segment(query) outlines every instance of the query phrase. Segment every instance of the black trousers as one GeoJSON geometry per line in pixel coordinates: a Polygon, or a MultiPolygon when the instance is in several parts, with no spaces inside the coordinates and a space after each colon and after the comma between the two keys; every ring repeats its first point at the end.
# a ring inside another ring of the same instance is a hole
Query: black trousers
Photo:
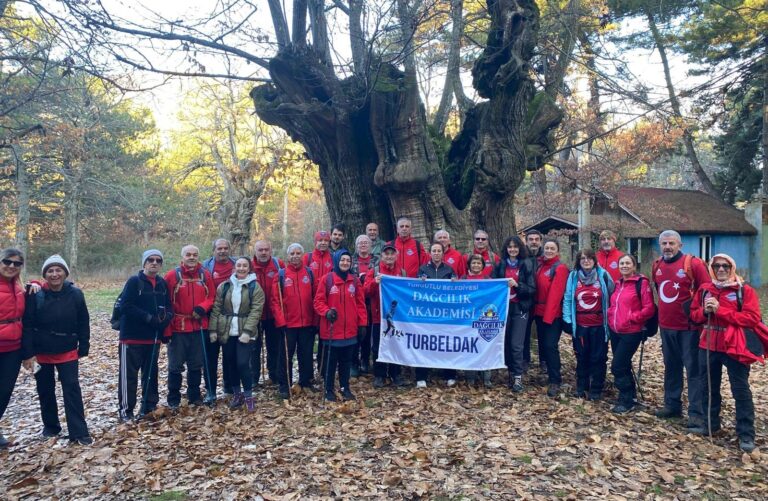
{"type": "MultiPolygon", "coordinates": [[[[431,368],[419,367],[414,368],[415,377],[416,381],[426,381],[429,379],[430,369],[431,368]]],[[[443,380],[455,379],[457,378],[457,371],[454,369],[441,369],[443,380]]]]}
{"type": "Polygon", "coordinates": [[[218,382],[218,376],[219,356],[221,352],[222,365],[223,389],[225,394],[230,393],[233,386],[235,384],[232,378],[236,375],[230,370],[231,368],[224,363],[223,358],[224,347],[218,341],[211,343],[209,338],[205,339],[205,352],[207,369],[210,376],[210,388],[207,378],[205,382],[207,394],[215,396],[217,394],[216,389],[218,382]]]}
{"type": "Polygon", "coordinates": [[[57,370],[62,390],[68,433],[70,440],[89,436],[84,414],[84,409],[81,390],[79,383],[78,360],[57,364],[41,364],[41,368],[35,376],[40,405],[42,420],[45,428],[56,433],[60,432],[62,428],[59,420],[55,389],[55,378],[54,369],[57,370]]]}
{"type": "Polygon", "coordinates": [[[313,353],[315,338],[315,328],[311,326],[296,328],[286,328],[285,334],[281,334],[279,348],[281,355],[278,361],[278,372],[277,376],[281,391],[283,390],[287,391],[293,382],[293,358],[295,354],[298,360],[299,378],[299,385],[302,387],[309,387],[314,373],[313,360],[313,353]],[[287,353],[285,343],[287,339],[287,353]]]}
{"type": "MultiPolygon", "coordinates": [[[[521,313],[516,305],[513,307],[514,303],[510,303],[510,314],[507,321],[504,347],[505,351],[504,355],[505,363],[511,376],[523,376],[525,365],[524,355],[525,351],[526,331],[530,315],[527,313],[521,313]]],[[[530,337],[527,342],[530,343],[530,337]]],[[[529,329],[527,334],[530,335],[529,329]]]]}
{"type": "Polygon", "coordinates": [[[637,333],[619,334],[611,331],[610,335],[611,349],[613,356],[611,366],[611,372],[614,377],[614,384],[619,392],[617,403],[629,407],[633,405],[636,398],[636,391],[637,391],[632,373],[632,359],[643,339],[643,333],[637,333]]]}
{"type": "Polygon", "coordinates": [[[21,353],[21,349],[8,352],[0,352],[0,419],[2,418],[10,400],[20,369],[22,360],[21,353]]]}
{"type": "Polygon", "coordinates": [[[702,407],[703,389],[701,382],[698,355],[699,331],[681,331],[661,329],[662,350],[664,362],[664,406],[679,413],[682,408],[683,374],[684,368],[686,373],[688,386],[688,418],[703,423],[704,415],[701,411],[702,407]]]}
{"type": "Polygon", "coordinates": [[[158,386],[158,361],[160,348],[158,344],[119,344],[118,405],[119,414],[122,419],[132,416],[136,404],[139,379],[139,371],[141,375],[141,383],[143,404],[140,410],[141,414],[152,412],[156,407],[159,401],[158,386]]]}
{"type": "Polygon", "coordinates": [[[400,376],[401,366],[396,364],[377,362],[380,348],[381,336],[381,323],[376,323],[371,325],[372,333],[372,347],[374,362],[374,376],[384,378],[388,377],[394,379],[400,376]]]}
{"type": "Polygon", "coordinates": [[[576,389],[578,393],[589,392],[591,397],[600,397],[606,380],[608,344],[606,338],[604,326],[586,327],[577,325],[575,334],[572,338],[576,361],[576,389]]]}
{"type": "MultiPolygon", "coordinates": [[[[531,360],[531,344],[532,328],[535,323],[532,308],[528,315],[523,350],[523,358],[524,372],[527,370],[531,360]]],[[[539,364],[542,365],[545,361],[544,353],[541,348],[541,340],[537,327],[538,353],[539,364]]]]}
{"type": "Polygon", "coordinates": [[[282,333],[281,330],[276,328],[274,324],[274,320],[265,320],[262,322],[264,331],[265,338],[267,365],[267,369],[270,380],[277,382],[279,381],[278,370],[278,365],[280,358],[280,349],[282,333]]]}
{"type": "MultiPolygon", "coordinates": [[[[722,402],[721,390],[722,368],[726,368],[733,398],[735,402],[736,431],[739,439],[755,441],[755,429],[754,425],[755,413],[751,390],[749,384],[750,366],[741,363],[732,358],[725,353],[710,351],[711,397],[711,407],[710,418],[713,431],[721,427],[720,414],[722,402]]],[[[703,405],[701,411],[702,416],[707,416],[709,396],[710,392],[707,380],[707,350],[699,348],[698,359],[701,381],[700,385],[703,390],[703,405]]]]}
{"type": "Polygon", "coordinates": [[[233,394],[239,393],[241,389],[247,394],[251,393],[253,389],[253,378],[251,370],[252,343],[241,343],[238,337],[230,336],[226,344],[222,347],[223,354],[224,374],[228,377],[229,381],[225,380],[225,385],[229,382],[230,386],[225,387],[225,391],[233,394]]]}
{"type": "Polygon", "coordinates": [[[358,340],[355,356],[356,362],[360,367],[369,367],[372,348],[371,344],[372,340],[372,324],[366,327],[364,338],[358,340]]]}
{"type": "Polygon", "coordinates": [[[259,328],[259,332],[254,342],[250,343],[252,351],[250,360],[253,385],[255,389],[259,384],[261,377],[263,361],[262,359],[263,355],[263,345],[264,341],[263,336],[263,331],[259,328]]]}
{"type": "Polygon", "coordinates": [[[326,392],[334,392],[335,377],[338,370],[339,384],[341,388],[349,388],[350,371],[353,362],[355,362],[355,355],[356,345],[352,344],[345,346],[338,346],[331,344],[329,348],[327,339],[321,342],[324,346],[324,357],[327,357],[328,366],[325,366],[326,360],[324,360],[323,374],[325,382],[325,388],[326,392]]]}
{"type": "Polygon", "coordinates": [[[190,403],[197,402],[201,399],[200,387],[202,367],[204,363],[203,354],[203,346],[208,336],[208,330],[187,333],[174,332],[168,347],[168,405],[178,406],[181,399],[182,372],[186,363],[187,369],[187,398],[190,403]]]}
{"type": "Polygon", "coordinates": [[[547,364],[549,384],[562,384],[561,367],[561,361],[559,349],[559,342],[562,331],[561,328],[561,321],[558,317],[551,325],[544,322],[542,317],[535,317],[539,347],[539,354],[544,357],[543,361],[547,364]]]}

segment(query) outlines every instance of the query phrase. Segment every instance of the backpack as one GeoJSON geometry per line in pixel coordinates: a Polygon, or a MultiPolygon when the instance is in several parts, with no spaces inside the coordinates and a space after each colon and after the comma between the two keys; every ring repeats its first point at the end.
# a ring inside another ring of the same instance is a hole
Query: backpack
{"type": "MultiPolygon", "coordinates": [[[[123,312],[122,313],[123,292],[125,291],[121,291],[115,300],[113,307],[111,316],[110,320],[111,328],[118,331],[120,330],[120,322],[123,312]]],[[[142,294],[143,288],[139,283],[138,292],[139,297],[142,294]]]]}
{"type": "MultiPolygon", "coordinates": [[[[175,269],[176,281],[172,297],[172,301],[175,305],[176,301],[176,296],[181,286],[184,281],[191,282],[195,280],[182,278],[181,271],[181,267],[177,266],[175,269]]],[[[204,267],[201,266],[198,271],[199,271],[199,276],[197,282],[204,287],[206,298],[210,292],[209,291],[205,278],[205,274],[204,267]]]]}
{"type": "MultiPolygon", "coordinates": [[[[658,323],[658,308],[656,304],[653,300],[653,294],[652,296],[652,300],[654,307],[654,312],[651,318],[650,318],[644,323],[642,331],[645,338],[654,336],[658,331],[659,326],[658,323]]],[[[649,280],[646,278],[641,278],[635,282],[635,288],[637,296],[642,306],[642,296],[641,289],[643,280],[649,280]]],[[[649,282],[649,288],[650,286],[650,280],[649,282]]]]}
{"type": "MultiPolygon", "coordinates": [[[[257,282],[255,279],[247,284],[248,288],[249,296],[249,300],[252,300],[255,289],[257,282]]],[[[228,291],[231,286],[231,282],[228,280],[222,284],[222,299],[225,297],[228,291]]]]}

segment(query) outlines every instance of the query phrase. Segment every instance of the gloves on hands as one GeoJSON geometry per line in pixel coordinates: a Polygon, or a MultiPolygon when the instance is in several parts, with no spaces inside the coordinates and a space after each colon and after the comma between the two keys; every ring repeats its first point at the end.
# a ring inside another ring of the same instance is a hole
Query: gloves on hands
{"type": "Polygon", "coordinates": [[[204,308],[200,306],[195,306],[193,309],[193,316],[197,314],[197,318],[201,318],[205,316],[206,312],[204,308]]]}
{"type": "Polygon", "coordinates": [[[209,339],[211,343],[213,343],[217,342],[217,333],[215,332],[210,332],[209,335],[209,339]]]}
{"type": "Polygon", "coordinates": [[[335,309],[331,308],[326,312],[325,317],[328,321],[333,322],[337,320],[338,316],[337,312],[335,309]]]}
{"type": "Polygon", "coordinates": [[[243,333],[238,337],[239,342],[246,344],[250,342],[251,338],[249,334],[245,333],[243,333]]]}

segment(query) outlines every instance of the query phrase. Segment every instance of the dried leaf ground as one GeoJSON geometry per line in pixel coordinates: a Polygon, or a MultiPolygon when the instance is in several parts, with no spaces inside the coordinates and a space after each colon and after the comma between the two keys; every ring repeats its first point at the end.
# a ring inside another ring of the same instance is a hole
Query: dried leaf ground
{"type": "MultiPolygon", "coordinates": [[[[560,399],[547,399],[544,387],[528,381],[524,394],[512,395],[504,386],[498,373],[492,391],[464,386],[449,389],[440,381],[425,390],[373,390],[370,377],[357,378],[352,385],[358,402],[323,406],[318,395],[297,395],[290,405],[279,401],[270,387],[259,391],[257,413],[230,412],[223,403],[215,408],[183,408],[177,416],[161,411],[155,420],[119,426],[116,419],[117,334],[109,328],[106,313],[95,314],[91,355],[82,362],[81,377],[87,416],[95,442],[91,447],[70,446],[65,439],[43,439],[33,378],[22,373],[10,406],[0,426],[16,442],[8,452],[1,452],[0,491],[3,499],[303,499],[307,498],[484,499],[765,499],[766,462],[759,449],[750,456],[739,452],[733,430],[733,405],[726,382],[724,389],[723,433],[710,440],[685,434],[680,422],[658,421],[650,413],[661,401],[662,367],[658,337],[647,344],[643,378],[649,410],[619,417],[610,413],[612,389],[606,401],[594,403],[569,397],[566,386],[560,399]]],[[[751,377],[756,406],[758,447],[768,439],[766,427],[766,368],[756,367],[751,377]]],[[[566,382],[573,377],[572,349],[565,335],[561,344],[566,382]]],[[[161,371],[161,402],[165,397],[164,362],[161,371]]]]}

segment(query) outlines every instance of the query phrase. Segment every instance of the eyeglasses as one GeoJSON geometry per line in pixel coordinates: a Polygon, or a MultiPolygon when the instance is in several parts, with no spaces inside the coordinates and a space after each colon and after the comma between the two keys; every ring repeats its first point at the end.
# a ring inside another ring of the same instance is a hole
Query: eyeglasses
{"type": "Polygon", "coordinates": [[[483,238],[485,237],[475,237],[474,239],[477,241],[485,241],[489,239],[487,237],[483,238]]]}
{"type": "Polygon", "coordinates": [[[154,263],[161,264],[163,263],[163,259],[161,258],[148,258],[146,261],[147,263],[154,264],[154,263]]]}
{"type": "Polygon", "coordinates": [[[721,269],[725,270],[729,270],[731,269],[731,265],[730,264],[722,263],[715,263],[717,264],[713,264],[712,267],[714,270],[721,269]]]}
{"type": "Polygon", "coordinates": [[[20,268],[24,265],[24,261],[17,261],[9,259],[2,259],[2,263],[6,266],[20,268]]]}

